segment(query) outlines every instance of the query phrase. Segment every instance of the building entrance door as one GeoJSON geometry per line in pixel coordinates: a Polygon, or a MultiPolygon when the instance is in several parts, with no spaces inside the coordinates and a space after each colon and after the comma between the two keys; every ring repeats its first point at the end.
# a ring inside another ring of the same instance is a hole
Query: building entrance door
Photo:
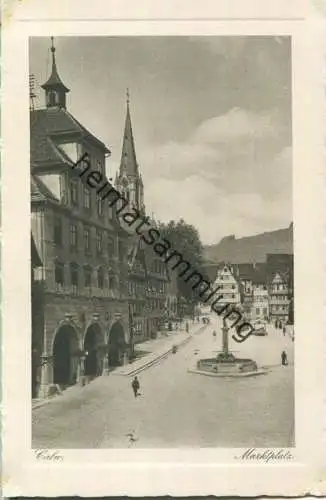
{"type": "Polygon", "coordinates": [[[53,383],[65,386],[75,384],[77,377],[77,361],[73,358],[74,351],[78,349],[78,338],[77,333],[71,325],[63,325],[58,331],[55,338],[53,348],[53,383]]]}

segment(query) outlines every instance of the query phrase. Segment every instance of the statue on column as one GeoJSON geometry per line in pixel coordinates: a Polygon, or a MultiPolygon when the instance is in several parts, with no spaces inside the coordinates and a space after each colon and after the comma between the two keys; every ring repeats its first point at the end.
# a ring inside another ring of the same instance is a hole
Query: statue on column
{"type": "Polygon", "coordinates": [[[228,339],[229,341],[228,335],[229,329],[227,325],[226,326],[226,321],[227,320],[223,319],[222,336],[222,351],[226,356],[229,354],[229,350],[228,339]]]}

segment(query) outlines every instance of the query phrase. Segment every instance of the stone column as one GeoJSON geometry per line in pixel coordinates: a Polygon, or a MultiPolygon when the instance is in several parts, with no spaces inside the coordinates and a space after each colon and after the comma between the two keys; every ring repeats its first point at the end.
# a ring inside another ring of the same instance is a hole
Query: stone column
{"type": "Polygon", "coordinates": [[[40,398],[44,398],[48,397],[49,393],[50,386],[53,384],[53,367],[52,362],[50,362],[46,361],[47,357],[48,356],[44,353],[41,358],[41,362],[42,362],[40,379],[39,396],[40,398]]]}
{"type": "Polygon", "coordinates": [[[108,351],[104,354],[103,363],[103,375],[109,375],[109,368],[108,355],[108,351]]]}
{"type": "Polygon", "coordinates": [[[76,382],[77,384],[81,384],[83,383],[84,371],[84,367],[85,357],[80,357],[77,362],[77,371],[76,382]]]}
{"type": "Polygon", "coordinates": [[[228,332],[229,330],[226,324],[225,320],[223,320],[222,335],[222,350],[224,354],[228,354],[229,352],[228,340],[229,340],[228,336],[228,332]]]}

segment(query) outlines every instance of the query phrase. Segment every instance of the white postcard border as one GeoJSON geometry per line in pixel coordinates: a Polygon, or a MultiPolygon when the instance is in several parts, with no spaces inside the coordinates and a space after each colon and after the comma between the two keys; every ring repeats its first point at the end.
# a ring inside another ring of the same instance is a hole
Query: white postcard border
{"type": "Polygon", "coordinates": [[[2,171],[3,187],[3,328],[3,396],[4,418],[3,446],[5,464],[3,482],[5,495],[43,496],[48,495],[144,495],[273,494],[304,494],[318,489],[325,478],[321,457],[323,381],[324,377],[323,362],[324,302],[325,280],[322,274],[324,229],[323,219],[325,194],[322,132],[324,113],[321,42],[323,30],[318,22],[209,22],[80,22],[45,22],[7,23],[3,44],[3,142],[4,146],[2,171]],[[294,215],[296,348],[296,449],[291,451],[295,458],[290,464],[280,463],[269,465],[241,463],[235,458],[242,451],[237,449],[165,450],[57,450],[64,458],[63,463],[39,463],[30,447],[31,432],[30,395],[30,326],[30,266],[25,254],[29,252],[30,239],[28,55],[28,36],[58,36],[73,35],[193,35],[231,35],[242,34],[291,35],[293,39],[293,110],[294,215]]]}

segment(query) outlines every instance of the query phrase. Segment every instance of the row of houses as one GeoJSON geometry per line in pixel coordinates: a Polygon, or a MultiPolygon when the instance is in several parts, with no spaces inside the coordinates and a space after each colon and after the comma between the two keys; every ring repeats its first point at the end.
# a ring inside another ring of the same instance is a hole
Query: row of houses
{"type": "Polygon", "coordinates": [[[293,324],[293,254],[267,254],[265,262],[254,264],[249,263],[235,264],[224,262],[207,266],[206,270],[214,284],[214,288],[218,287],[221,298],[218,303],[222,306],[230,305],[241,309],[246,318],[252,320],[266,320],[283,325],[289,323],[293,324]]]}
{"type": "MultiPolygon", "coordinates": [[[[131,234],[121,224],[110,198],[103,199],[85,182],[81,182],[72,167],[86,152],[90,160],[92,172],[107,180],[109,148],[74,117],[67,108],[67,94],[69,90],[60,79],[57,67],[55,48],[52,41],[52,69],[50,77],[42,87],[45,93],[45,107],[39,110],[31,107],[30,116],[31,223],[32,241],[32,397],[45,396],[53,386],[65,387],[77,382],[82,375],[97,376],[125,363],[132,354],[134,344],[155,336],[164,321],[177,315],[177,289],[176,278],[150,248],[145,248],[137,234],[131,234]]],[[[127,96],[125,125],[123,135],[120,167],[115,180],[115,187],[139,213],[145,214],[144,187],[137,159],[131,120],[129,96],[127,96]]]]}

